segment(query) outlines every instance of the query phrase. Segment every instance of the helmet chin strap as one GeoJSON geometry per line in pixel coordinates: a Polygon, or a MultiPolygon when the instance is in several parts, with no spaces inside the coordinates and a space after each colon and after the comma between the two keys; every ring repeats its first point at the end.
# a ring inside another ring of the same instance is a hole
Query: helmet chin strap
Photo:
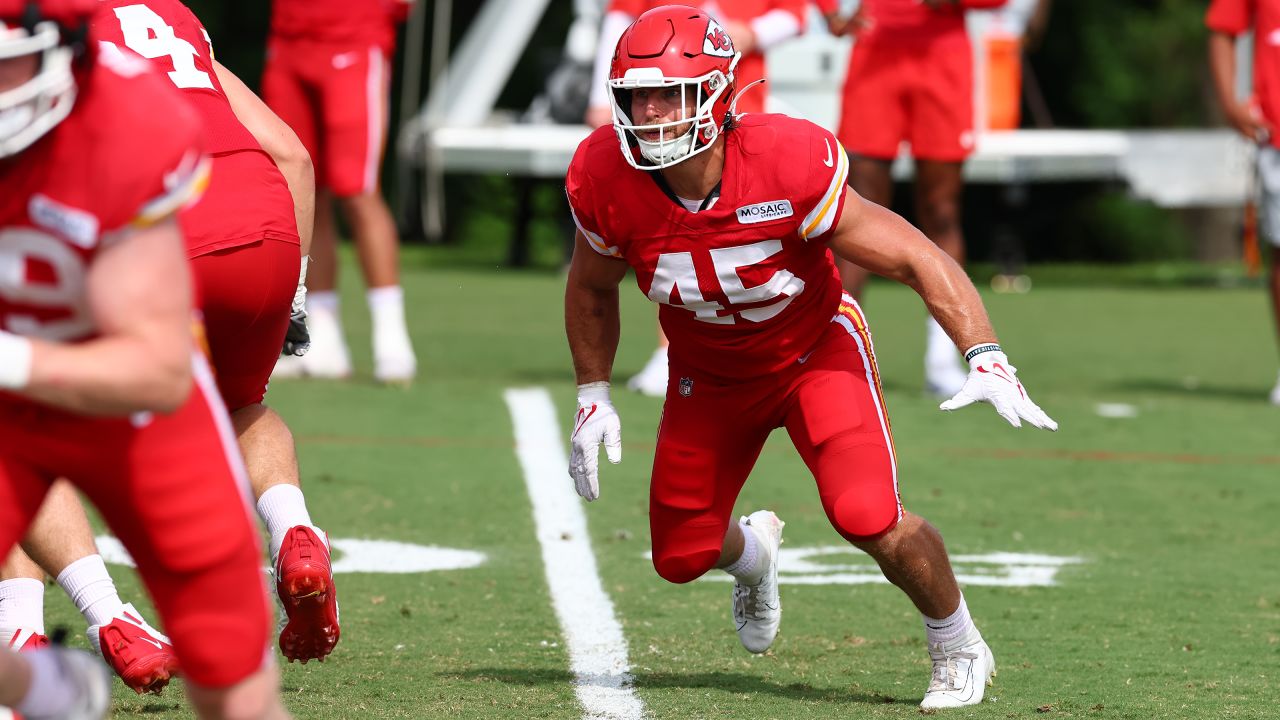
{"type": "Polygon", "coordinates": [[[766,82],[765,78],[761,78],[747,85],[740,91],[736,93],[732,101],[728,112],[732,115],[737,115],[737,105],[739,100],[744,96],[746,92],[758,85],[762,84],[766,82]]]}

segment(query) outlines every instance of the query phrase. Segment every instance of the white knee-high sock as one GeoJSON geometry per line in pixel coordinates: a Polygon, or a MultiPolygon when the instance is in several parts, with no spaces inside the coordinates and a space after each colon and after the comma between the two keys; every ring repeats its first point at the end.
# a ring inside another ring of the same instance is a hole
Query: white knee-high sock
{"type": "Polygon", "coordinates": [[[80,559],[67,566],[57,577],[57,582],[64,590],[90,625],[103,625],[124,611],[123,605],[101,555],[93,554],[80,559]]]}
{"type": "MultiPolygon", "coordinates": [[[[306,505],[305,497],[299,487],[289,484],[280,484],[268,488],[257,500],[257,509],[267,528],[271,538],[271,556],[274,562],[286,533],[290,528],[301,525],[314,527],[306,505]]],[[[317,535],[324,536],[317,528],[317,535]]]]}
{"type": "Polygon", "coordinates": [[[760,583],[766,568],[765,558],[756,535],[748,525],[740,521],[739,526],[742,532],[744,541],[742,554],[736,561],[725,568],[726,572],[747,585],[754,585],[760,583]]]}
{"type": "MultiPolygon", "coordinates": [[[[26,629],[44,635],[43,608],[44,584],[42,581],[31,578],[16,578],[8,580],[0,581],[0,630],[9,630],[26,629]]],[[[4,637],[6,644],[12,637],[4,637]]]]}
{"type": "Polygon", "coordinates": [[[931,647],[938,644],[946,644],[964,636],[975,628],[963,595],[961,595],[959,606],[949,617],[941,619],[937,619],[922,615],[926,631],[928,645],[931,647]]]}

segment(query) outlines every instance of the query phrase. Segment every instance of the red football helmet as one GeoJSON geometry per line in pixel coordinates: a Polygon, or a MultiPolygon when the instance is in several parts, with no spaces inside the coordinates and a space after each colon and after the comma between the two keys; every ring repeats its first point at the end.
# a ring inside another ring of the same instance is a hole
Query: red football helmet
{"type": "Polygon", "coordinates": [[[731,112],[735,89],[734,71],[740,58],[727,32],[715,19],[694,7],[667,5],[643,13],[621,36],[612,61],[609,82],[615,129],[627,162],[640,169],[653,170],[669,167],[711,147],[723,128],[731,112]],[[640,88],[679,89],[682,112],[679,120],[643,125],[645,118],[632,117],[632,93],[640,88]],[[675,137],[667,136],[687,124],[689,129],[675,137]]]}
{"type": "Polygon", "coordinates": [[[76,55],[84,49],[88,22],[96,8],[95,0],[0,0],[0,69],[7,65],[12,72],[25,73],[8,62],[34,56],[33,75],[13,81],[6,80],[0,71],[0,132],[0,158],[21,152],[46,134],[70,113],[77,92],[72,67],[76,55]]]}

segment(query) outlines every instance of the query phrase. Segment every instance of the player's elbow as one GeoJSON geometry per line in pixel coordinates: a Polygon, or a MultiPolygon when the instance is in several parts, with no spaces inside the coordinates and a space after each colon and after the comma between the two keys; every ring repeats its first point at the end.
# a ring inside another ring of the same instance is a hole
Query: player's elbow
{"type": "Polygon", "coordinates": [[[169,414],[177,411],[184,405],[191,394],[194,382],[190,358],[186,357],[183,361],[169,360],[156,363],[152,373],[143,382],[138,396],[143,410],[164,414],[169,414]]]}
{"type": "Polygon", "coordinates": [[[283,142],[273,149],[272,156],[274,161],[286,177],[303,179],[310,185],[314,185],[314,178],[315,174],[313,161],[305,146],[295,137],[290,137],[289,141],[283,142]]]}
{"type": "Polygon", "coordinates": [[[137,362],[133,363],[133,373],[131,399],[137,406],[131,410],[165,414],[175,412],[184,405],[190,395],[194,381],[191,344],[184,342],[151,342],[138,346],[137,362]]]}

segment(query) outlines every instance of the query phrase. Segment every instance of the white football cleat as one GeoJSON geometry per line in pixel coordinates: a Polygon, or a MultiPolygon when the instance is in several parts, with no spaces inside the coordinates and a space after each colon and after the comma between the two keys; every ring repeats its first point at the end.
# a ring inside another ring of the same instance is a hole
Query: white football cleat
{"type": "Polygon", "coordinates": [[[928,649],[933,665],[932,678],[927,691],[920,705],[921,710],[945,709],[977,704],[982,701],[986,687],[991,686],[996,670],[993,654],[975,627],[968,634],[948,643],[935,644],[928,649]]]}
{"type": "Polygon", "coordinates": [[[962,368],[954,357],[948,357],[945,362],[926,362],[925,375],[925,388],[927,392],[941,399],[949,399],[955,396],[964,386],[968,378],[968,371],[962,368]]]}
{"type": "Polygon", "coordinates": [[[765,555],[766,568],[763,578],[755,585],[747,585],[736,579],[733,591],[733,618],[741,642],[748,651],[758,654],[767,651],[776,637],[780,626],[781,608],[778,580],[778,555],[784,523],[771,511],[760,510],[741,520],[743,532],[752,532],[755,536],[761,553],[765,555]]]}
{"type": "Polygon", "coordinates": [[[305,377],[305,370],[302,357],[291,355],[281,355],[277,360],[270,376],[270,380],[289,379],[295,379],[305,377]]]}
{"type": "Polygon", "coordinates": [[[627,385],[628,389],[650,397],[665,397],[668,383],[668,357],[667,346],[663,345],[657,349],[640,372],[628,380],[627,385]]]}
{"type": "Polygon", "coordinates": [[[383,383],[406,384],[412,381],[416,375],[417,361],[410,339],[404,326],[398,328],[381,329],[373,335],[373,351],[375,367],[374,374],[376,380],[383,383]]]}
{"type": "Polygon", "coordinates": [[[1270,393],[1270,403],[1276,406],[1280,406],[1280,379],[1278,379],[1276,385],[1270,393]]]}

